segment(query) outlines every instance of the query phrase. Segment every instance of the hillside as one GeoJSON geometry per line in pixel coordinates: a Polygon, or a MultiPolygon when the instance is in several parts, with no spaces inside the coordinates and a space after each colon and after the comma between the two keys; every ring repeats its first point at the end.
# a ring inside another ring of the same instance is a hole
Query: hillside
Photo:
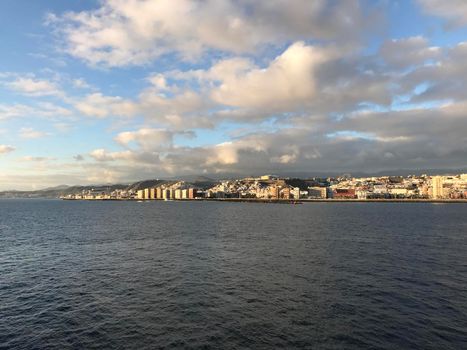
{"type": "MultiPolygon", "coordinates": [[[[147,180],[139,181],[129,184],[92,185],[84,186],[72,186],[62,185],[45,189],[32,191],[19,191],[13,190],[0,192],[0,198],[57,198],[71,194],[81,193],[83,191],[87,191],[91,190],[99,192],[111,192],[118,189],[136,191],[141,189],[155,187],[164,184],[172,184],[179,181],[174,179],[168,180],[154,179],[152,180],[147,180]]],[[[195,181],[186,182],[191,186],[202,189],[206,189],[212,187],[217,181],[207,178],[200,177],[191,179],[195,181]]]]}

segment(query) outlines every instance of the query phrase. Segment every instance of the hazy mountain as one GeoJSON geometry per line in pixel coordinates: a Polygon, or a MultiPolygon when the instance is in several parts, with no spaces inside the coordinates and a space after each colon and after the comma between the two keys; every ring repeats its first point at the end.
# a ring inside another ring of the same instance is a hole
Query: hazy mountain
{"type": "Polygon", "coordinates": [[[82,186],[78,185],[74,186],[63,185],[47,188],[41,190],[27,191],[19,191],[13,190],[0,192],[0,198],[57,198],[61,196],[78,193],[91,190],[99,192],[110,192],[118,189],[136,191],[141,189],[155,187],[164,184],[170,185],[180,181],[184,181],[189,185],[197,188],[206,189],[211,187],[218,181],[202,176],[192,176],[190,177],[184,177],[176,179],[165,180],[159,179],[145,180],[139,181],[129,184],[120,184],[90,185],[82,186]]]}

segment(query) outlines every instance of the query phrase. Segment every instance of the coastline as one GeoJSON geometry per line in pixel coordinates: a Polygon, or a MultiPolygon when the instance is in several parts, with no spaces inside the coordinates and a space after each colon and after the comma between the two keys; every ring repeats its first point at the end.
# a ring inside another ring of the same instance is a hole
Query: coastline
{"type": "MultiPolygon", "coordinates": [[[[179,201],[188,202],[210,201],[221,202],[236,202],[259,203],[295,204],[310,203],[436,203],[443,204],[462,203],[467,204],[467,199],[301,199],[297,200],[279,199],[267,199],[245,198],[199,198],[195,199],[180,199],[168,200],[175,202],[179,201]]],[[[60,198],[60,199],[68,201],[132,201],[141,202],[166,201],[163,199],[130,199],[82,199],[60,198]]]]}

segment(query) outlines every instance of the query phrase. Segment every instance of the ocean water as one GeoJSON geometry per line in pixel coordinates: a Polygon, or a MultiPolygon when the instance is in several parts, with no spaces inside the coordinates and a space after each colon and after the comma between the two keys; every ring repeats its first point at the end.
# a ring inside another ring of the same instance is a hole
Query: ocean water
{"type": "Polygon", "coordinates": [[[313,203],[300,205],[200,202],[92,202],[45,200],[0,200],[0,349],[272,349],[467,349],[467,204],[394,203],[313,203]]]}

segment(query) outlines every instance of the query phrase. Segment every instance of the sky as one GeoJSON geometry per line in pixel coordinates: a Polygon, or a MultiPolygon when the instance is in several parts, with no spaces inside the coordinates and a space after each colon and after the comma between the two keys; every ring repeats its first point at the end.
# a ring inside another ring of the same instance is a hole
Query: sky
{"type": "Polygon", "coordinates": [[[268,174],[381,172],[399,169],[458,169],[467,167],[467,1],[461,0],[168,0],[41,0],[1,0],[0,8],[0,190],[17,189],[30,190],[59,185],[125,183],[139,180],[193,175],[220,176],[224,174],[253,175],[268,174]]]}

